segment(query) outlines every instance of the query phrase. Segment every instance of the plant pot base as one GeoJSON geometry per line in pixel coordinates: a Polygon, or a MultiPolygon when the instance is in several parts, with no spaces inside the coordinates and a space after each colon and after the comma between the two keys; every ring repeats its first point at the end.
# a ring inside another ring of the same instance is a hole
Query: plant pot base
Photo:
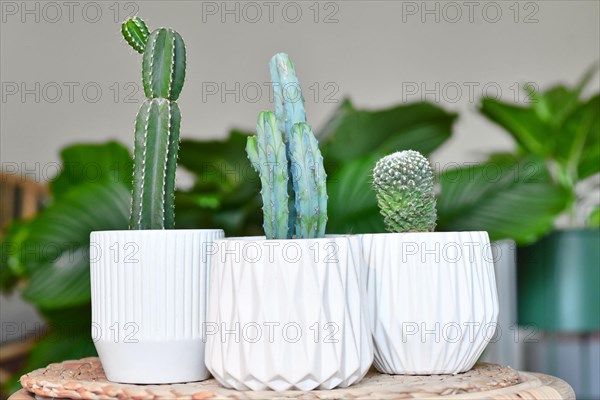
{"type": "Polygon", "coordinates": [[[181,383],[207,380],[210,376],[204,365],[204,344],[201,339],[185,340],[179,340],[168,341],[137,343],[116,343],[108,341],[101,341],[94,343],[101,359],[106,376],[109,381],[123,383],[150,384],[181,383]]]}

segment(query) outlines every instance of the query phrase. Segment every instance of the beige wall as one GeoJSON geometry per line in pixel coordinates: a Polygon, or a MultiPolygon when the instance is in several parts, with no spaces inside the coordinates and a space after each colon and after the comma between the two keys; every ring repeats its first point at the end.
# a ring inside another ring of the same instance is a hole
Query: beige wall
{"type": "MultiPolygon", "coordinates": [[[[499,88],[505,100],[515,98],[515,84],[531,81],[543,87],[563,79],[572,85],[600,56],[599,1],[542,1],[518,3],[518,15],[513,1],[485,2],[441,2],[343,1],[319,3],[318,24],[315,20],[314,2],[226,2],[227,7],[240,12],[221,16],[224,2],[161,1],[115,2],[19,2],[3,1],[1,33],[1,156],[4,169],[18,166],[38,169],[38,179],[44,179],[55,170],[45,164],[58,160],[58,150],[69,143],[102,141],[113,137],[131,146],[133,121],[142,96],[140,91],[127,103],[125,94],[140,87],[140,58],[121,40],[114,13],[120,21],[133,5],[151,26],[173,26],[182,33],[188,48],[188,76],[180,102],[183,114],[182,136],[199,138],[222,137],[232,127],[252,128],[259,110],[273,107],[269,103],[267,62],[273,53],[286,50],[295,60],[305,92],[309,120],[318,128],[337,105],[326,98],[336,89],[333,100],[349,96],[358,107],[377,108],[426,97],[448,109],[462,112],[452,140],[433,156],[436,162],[479,160],[487,151],[511,148],[511,139],[477,115],[474,108],[485,87],[492,93],[499,88]],[[238,99],[230,92],[223,101],[219,95],[210,95],[206,89],[223,83],[233,91],[239,81],[238,99]],[[303,12],[298,22],[292,23],[298,8],[303,12]],[[253,23],[258,5],[263,17],[253,23]],[[323,22],[329,14],[334,12],[333,23],[323,22]],[[100,97],[95,101],[97,87],[103,91],[100,97]],[[423,15],[424,7],[435,12],[423,15]],[[61,97],[57,99],[57,87],[61,88],[61,97]],[[269,6],[274,10],[270,23],[269,6]],[[256,87],[263,88],[257,98],[256,87]],[[33,90],[24,95],[22,89],[33,90]]],[[[591,90],[598,90],[599,80],[596,74],[591,90]]]]}

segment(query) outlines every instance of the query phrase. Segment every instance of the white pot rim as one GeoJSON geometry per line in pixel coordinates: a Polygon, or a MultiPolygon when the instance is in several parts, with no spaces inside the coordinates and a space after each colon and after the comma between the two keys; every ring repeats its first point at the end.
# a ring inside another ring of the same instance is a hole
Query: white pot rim
{"type": "Polygon", "coordinates": [[[264,236],[251,236],[229,237],[222,238],[214,240],[215,243],[220,242],[270,242],[268,243],[279,242],[287,243],[296,242],[300,242],[304,243],[309,242],[315,242],[332,241],[330,240],[349,238],[357,235],[343,234],[332,234],[330,235],[326,235],[322,238],[311,238],[289,239],[268,239],[264,236]]]}
{"type": "Polygon", "coordinates": [[[392,232],[374,233],[370,233],[358,234],[361,236],[408,236],[417,235],[440,236],[454,234],[459,235],[484,234],[488,235],[488,231],[448,231],[444,232],[440,231],[435,231],[433,232],[392,232]]]}
{"type": "Polygon", "coordinates": [[[183,232],[188,233],[203,233],[220,232],[224,229],[216,228],[214,229],[160,229],[120,230],[91,231],[92,234],[125,234],[125,233],[134,235],[138,234],[149,235],[166,235],[174,233],[179,233],[183,232]]]}

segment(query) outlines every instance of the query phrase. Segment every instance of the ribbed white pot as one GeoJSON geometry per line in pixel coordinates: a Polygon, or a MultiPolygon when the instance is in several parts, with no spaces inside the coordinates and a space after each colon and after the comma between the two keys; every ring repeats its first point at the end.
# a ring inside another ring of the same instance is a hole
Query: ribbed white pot
{"type": "Polygon", "coordinates": [[[208,274],[213,240],[224,237],[223,230],[137,230],[133,231],[101,231],[92,233],[90,251],[92,306],[92,336],[106,375],[110,381],[126,383],[173,383],[203,380],[210,376],[204,364],[204,346],[202,326],[205,320],[208,274]]]}
{"type": "Polygon", "coordinates": [[[375,346],[375,366],[379,371],[390,374],[455,374],[471,369],[495,333],[498,314],[498,303],[493,261],[489,239],[486,232],[441,232],[437,233],[398,233],[361,235],[363,247],[368,266],[368,290],[371,324],[375,346]]]}
{"type": "Polygon", "coordinates": [[[319,239],[283,240],[265,240],[261,238],[231,238],[217,241],[218,251],[213,257],[207,323],[206,363],[213,376],[224,386],[241,390],[329,389],[348,386],[361,380],[372,364],[373,351],[367,311],[366,277],[359,237],[337,236],[319,239]]]}

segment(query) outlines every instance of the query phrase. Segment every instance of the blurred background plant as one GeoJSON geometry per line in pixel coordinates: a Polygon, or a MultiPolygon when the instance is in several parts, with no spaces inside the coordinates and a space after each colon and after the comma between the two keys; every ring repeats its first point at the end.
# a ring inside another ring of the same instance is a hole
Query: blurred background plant
{"type": "MultiPolygon", "coordinates": [[[[480,113],[502,127],[515,138],[516,150],[511,153],[494,154],[479,164],[438,170],[438,231],[486,230],[493,240],[510,238],[522,245],[532,244],[552,231],[559,216],[567,213],[572,226],[598,226],[600,213],[597,202],[583,224],[572,210],[587,203],[583,199],[598,188],[588,188],[584,197],[580,192],[581,181],[598,175],[600,164],[599,94],[583,100],[580,95],[590,77],[588,73],[575,88],[557,86],[539,94],[525,87],[533,102],[526,108],[488,98],[482,100],[480,113]]],[[[18,287],[24,299],[34,305],[47,322],[47,326],[38,337],[22,370],[28,371],[53,362],[96,354],[90,336],[89,233],[96,230],[127,229],[130,200],[132,161],[127,148],[115,142],[103,144],[79,144],[67,147],[61,153],[63,169],[49,184],[50,199],[41,212],[31,219],[14,221],[6,227],[2,244],[0,284],[5,292],[18,287]],[[96,179],[90,179],[89,166],[94,168],[96,179]]],[[[376,111],[358,110],[346,99],[317,134],[328,174],[328,233],[384,232],[385,228],[371,184],[371,171],[376,161],[385,154],[411,149],[428,156],[450,138],[457,115],[430,103],[413,103],[376,111]]],[[[224,141],[182,140],[178,164],[190,173],[193,183],[188,189],[178,191],[176,197],[176,224],[177,228],[222,227],[228,236],[261,235],[262,216],[258,176],[251,167],[244,149],[249,132],[233,130],[224,141]]],[[[17,388],[16,378],[9,381],[9,392],[17,388]]],[[[597,310],[597,303],[585,311],[597,310]]]]}
{"type": "MultiPolygon", "coordinates": [[[[535,160],[535,168],[554,189],[532,193],[531,202],[516,204],[514,194],[499,201],[496,206],[497,218],[518,225],[522,219],[529,224],[532,220],[526,215],[535,212],[534,207],[548,207],[547,218],[538,220],[540,230],[530,237],[523,236],[517,251],[517,278],[518,322],[520,326],[532,328],[540,332],[540,342],[547,342],[546,371],[552,374],[559,374],[559,365],[566,361],[558,355],[561,334],[577,335],[576,345],[584,347],[592,346],[591,337],[600,330],[600,292],[597,287],[600,280],[600,178],[600,93],[595,93],[586,99],[581,95],[598,67],[593,66],[574,87],[556,86],[538,94],[530,85],[524,87],[532,103],[527,107],[520,107],[490,98],[483,99],[480,110],[483,115],[500,126],[513,137],[517,145],[516,151],[509,156],[515,160],[535,160]]],[[[581,349],[581,363],[572,367],[580,370],[579,393],[588,395],[594,392],[591,381],[585,372],[590,366],[589,350],[581,349]]],[[[528,190],[536,189],[537,184],[527,186],[528,190]]],[[[533,369],[539,369],[538,365],[529,365],[533,369]]],[[[495,225],[487,223],[489,229],[495,225]]]]}

